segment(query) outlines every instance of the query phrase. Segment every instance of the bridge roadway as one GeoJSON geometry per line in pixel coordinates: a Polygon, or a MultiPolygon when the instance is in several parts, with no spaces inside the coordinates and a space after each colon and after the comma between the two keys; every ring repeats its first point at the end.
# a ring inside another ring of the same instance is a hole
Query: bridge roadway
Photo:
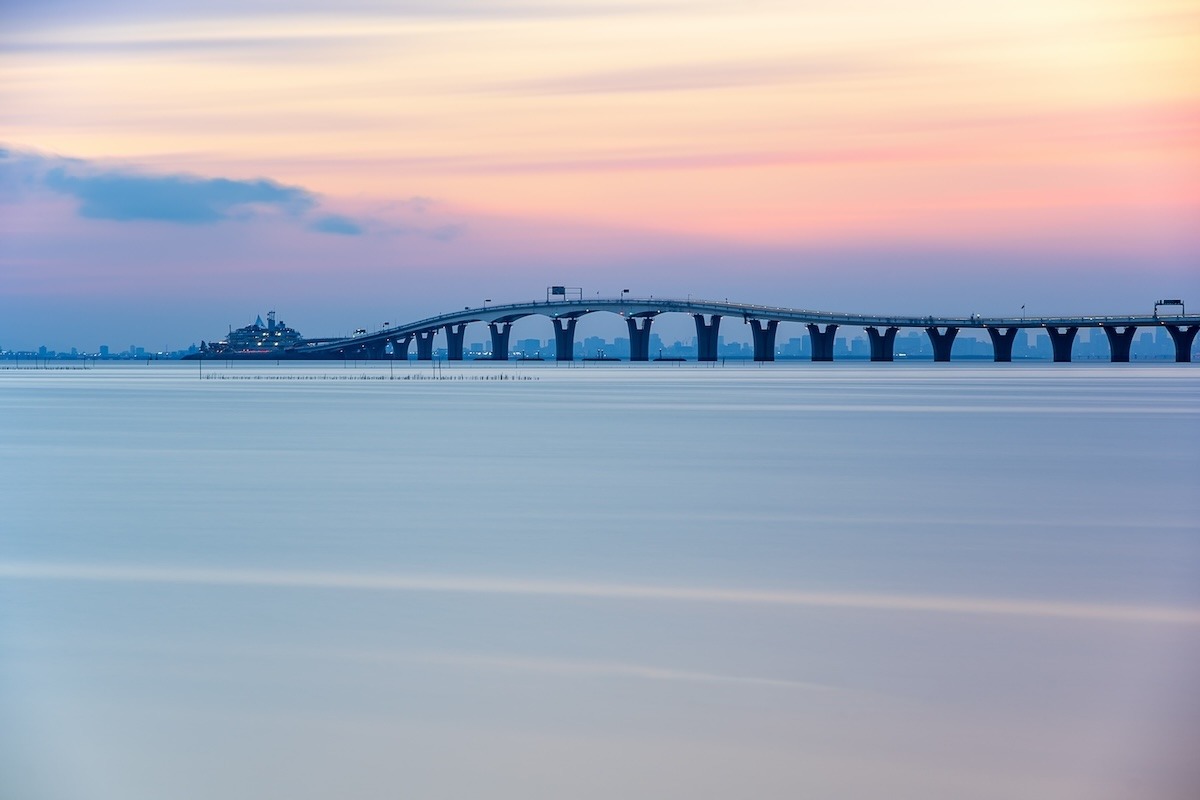
{"type": "Polygon", "coordinates": [[[286,351],[289,357],[324,359],[407,359],[410,344],[415,338],[418,360],[432,360],[434,335],[444,330],[449,360],[462,360],[465,329],[470,322],[486,323],[490,332],[492,360],[509,360],[509,334],[514,321],[533,315],[547,316],[554,326],[557,361],[572,361],[574,354],[574,330],[580,316],[606,311],[623,317],[628,327],[632,361],[649,361],[649,337],[653,318],[662,313],[691,314],[696,324],[699,361],[716,361],[719,325],[723,319],[739,319],[751,326],[755,361],[774,361],[777,324],[796,321],[807,326],[813,361],[832,361],[836,328],[844,325],[863,327],[868,335],[872,361],[893,361],[895,335],[900,328],[922,328],[930,338],[936,361],[949,361],[954,338],[962,328],[986,329],[993,344],[995,362],[1011,362],[1013,343],[1018,329],[1043,328],[1050,337],[1054,361],[1069,362],[1074,338],[1080,328],[1102,328],[1108,337],[1112,362],[1127,362],[1136,328],[1164,326],[1174,340],[1177,362],[1190,362],[1192,344],[1200,327],[1200,314],[1057,317],[916,317],[849,314],[718,301],[622,297],[528,302],[468,308],[350,338],[310,339],[286,351]]]}

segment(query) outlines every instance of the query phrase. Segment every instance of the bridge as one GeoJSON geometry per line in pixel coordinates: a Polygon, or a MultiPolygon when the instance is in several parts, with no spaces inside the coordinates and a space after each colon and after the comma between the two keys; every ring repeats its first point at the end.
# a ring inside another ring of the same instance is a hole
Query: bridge
{"type": "MultiPolygon", "coordinates": [[[[650,331],[654,318],[663,313],[681,313],[694,317],[699,361],[717,361],[718,333],[722,320],[737,319],[751,326],[755,361],[774,361],[776,332],[781,321],[805,324],[810,339],[812,361],[833,361],[835,334],[839,326],[863,327],[868,335],[871,361],[893,361],[895,336],[901,328],[925,330],[932,346],[935,361],[949,362],[954,338],[963,329],[983,329],[990,335],[996,362],[1010,362],[1017,331],[1037,327],[1049,335],[1055,362],[1070,362],[1073,342],[1080,328],[1102,328],[1108,338],[1112,362],[1128,362],[1133,336],[1138,328],[1164,326],[1174,341],[1177,362],[1190,362],[1193,342],[1200,327],[1200,315],[1161,315],[1157,308],[1151,315],[1059,317],[918,317],[851,314],[718,301],[686,299],[622,298],[558,299],[469,308],[346,338],[309,339],[286,350],[284,358],[346,359],[407,359],[411,343],[415,340],[417,360],[432,360],[434,336],[444,330],[448,361],[462,360],[465,330],[469,323],[486,323],[491,337],[491,359],[503,361],[509,360],[509,335],[514,321],[537,314],[549,318],[554,328],[557,362],[574,359],[574,331],[579,319],[588,314],[606,312],[623,317],[629,332],[631,361],[649,361],[650,331]]],[[[1160,305],[1180,305],[1177,301],[1162,301],[1160,305]]]]}

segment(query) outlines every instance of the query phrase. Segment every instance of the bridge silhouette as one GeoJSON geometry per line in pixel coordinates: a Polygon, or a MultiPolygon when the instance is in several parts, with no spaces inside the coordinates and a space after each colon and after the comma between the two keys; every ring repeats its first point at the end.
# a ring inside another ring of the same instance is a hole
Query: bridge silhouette
{"type": "MultiPolygon", "coordinates": [[[[895,334],[902,328],[925,330],[937,361],[950,361],[954,338],[963,329],[983,329],[990,335],[996,362],[1010,362],[1016,333],[1023,329],[1042,329],[1049,335],[1055,362],[1070,362],[1073,342],[1080,328],[1102,328],[1108,338],[1112,362],[1128,362],[1133,336],[1139,327],[1164,327],[1173,339],[1177,362],[1190,362],[1193,342],[1200,327],[1200,315],[1160,315],[1157,308],[1151,315],[1052,317],[918,317],[851,314],[718,301],[685,299],[622,298],[558,299],[469,308],[350,337],[309,339],[270,357],[326,359],[407,359],[411,343],[415,340],[417,360],[433,360],[434,335],[444,330],[448,361],[463,360],[463,339],[468,323],[486,323],[491,337],[491,360],[509,360],[509,336],[513,322],[536,314],[549,318],[554,328],[557,362],[574,360],[574,332],[579,319],[588,314],[606,312],[623,317],[629,330],[630,361],[648,361],[651,326],[658,314],[683,313],[694,317],[699,361],[718,361],[718,333],[722,320],[739,320],[751,326],[755,361],[774,361],[776,332],[781,321],[805,324],[810,337],[812,361],[833,361],[835,334],[839,326],[863,327],[868,335],[871,361],[893,361],[895,334]]],[[[1181,305],[1176,301],[1164,301],[1160,304],[1181,305]]]]}

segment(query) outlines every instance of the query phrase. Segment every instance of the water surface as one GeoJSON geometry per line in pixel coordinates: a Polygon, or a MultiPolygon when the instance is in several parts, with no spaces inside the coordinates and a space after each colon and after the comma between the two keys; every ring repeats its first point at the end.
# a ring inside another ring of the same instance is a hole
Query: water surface
{"type": "Polygon", "coordinates": [[[1200,503],[1200,371],[1184,365],[779,364],[759,366],[353,365],[157,364],[74,370],[0,370],[0,485],[5,486],[0,579],[0,795],[27,798],[465,797],[1190,797],[1200,781],[1200,503]]]}

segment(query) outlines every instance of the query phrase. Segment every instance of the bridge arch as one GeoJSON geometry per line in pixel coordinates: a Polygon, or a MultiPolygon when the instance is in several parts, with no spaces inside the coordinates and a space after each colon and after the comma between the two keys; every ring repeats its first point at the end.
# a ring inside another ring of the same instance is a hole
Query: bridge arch
{"type": "Polygon", "coordinates": [[[658,316],[658,312],[624,313],[619,309],[605,308],[589,308],[561,314],[547,314],[552,334],[554,360],[567,363],[578,358],[591,359],[597,358],[641,361],[648,360],[648,343],[654,318],[658,316]],[[614,336],[611,344],[605,337],[605,333],[614,336]],[[629,320],[634,320],[632,327],[629,320]]]}

